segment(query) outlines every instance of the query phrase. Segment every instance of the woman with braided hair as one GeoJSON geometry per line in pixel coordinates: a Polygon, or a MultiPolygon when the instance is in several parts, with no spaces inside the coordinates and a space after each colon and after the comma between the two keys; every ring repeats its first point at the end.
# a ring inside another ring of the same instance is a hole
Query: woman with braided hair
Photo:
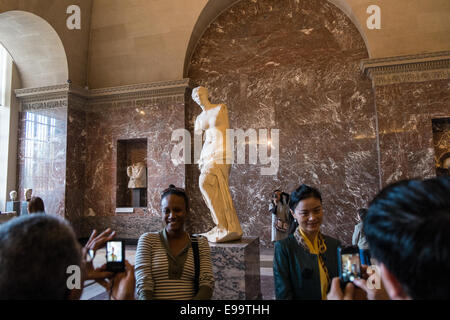
{"type": "Polygon", "coordinates": [[[306,185],[302,185],[291,193],[289,202],[290,212],[297,222],[298,226],[294,233],[282,240],[275,243],[275,250],[273,267],[276,299],[281,300],[325,300],[333,277],[338,276],[338,267],[337,248],[340,244],[339,240],[323,235],[320,231],[323,218],[322,197],[318,190],[306,185]]]}

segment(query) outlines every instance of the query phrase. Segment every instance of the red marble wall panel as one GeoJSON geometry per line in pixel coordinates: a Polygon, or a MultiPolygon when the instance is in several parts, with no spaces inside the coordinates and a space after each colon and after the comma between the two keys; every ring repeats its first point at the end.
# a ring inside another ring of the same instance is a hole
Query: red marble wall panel
{"type": "Polygon", "coordinates": [[[84,210],[84,203],[83,201],[85,188],[86,146],[86,137],[87,133],[86,128],[86,112],[76,109],[72,105],[76,101],[72,101],[72,97],[69,96],[68,121],[67,134],[67,154],[66,173],[67,177],[66,186],[66,199],[65,203],[66,213],[66,217],[69,221],[73,221],[83,216],[84,210]]]}
{"type": "MultiPolygon", "coordinates": [[[[171,140],[172,132],[177,129],[183,129],[185,124],[184,108],[184,97],[167,97],[113,102],[108,102],[102,105],[95,105],[91,111],[87,111],[85,116],[86,148],[83,202],[83,218],[74,221],[79,237],[86,237],[93,228],[105,228],[110,227],[118,229],[119,236],[131,237],[137,239],[144,231],[156,231],[161,227],[160,206],[160,192],[172,183],[181,187],[185,187],[185,173],[184,166],[174,166],[171,159],[172,145],[171,140]],[[125,166],[118,167],[118,158],[130,156],[127,161],[131,161],[136,157],[147,162],[148,188],[147,199],[148,205],[145,210],[138,210],[133,214],[115,214],[117,199],[116,191],[118,187],[117,170],[126,170],[125,166]],[[144,156],[139,149],[136,154],[121,150],[127,155],[118,154],[118,141],[131,140],[137,139],[146,140],[147,144],[144,148],[144,156]],[[156,230],[142,230],[142,219],[146,219],[145,225],[154,225],[156,230]],[[106,221],[113,224],[107,226],[106,221]]],[[[72,155],[78,157],[77,153],[72,155]]]]}
{"type": "MultiPolygon", "coordinates": [[[[280,129],[280,168],[275,176],[261,176],[260,169],[267,166],[245,164],[233,165],[230,177],[230,188],[245,236],[259,236],[263,245],[270,246],[270,227],[271,219],[268,209],[271,191],[277,188],[290,192],[303,182],[316,187],[323,193],[325,216],[323,231],[340,239],[345,243],[350,243],[357,209],[366,206],[378,190],[379,181],[374,96],[371,81],[362,76],[359,66],[360,60],[368,57],[362,37],[346,15],[325,0],[311,1],[265,0],[250,1],[245,0],[238,3],[224,13],[207,29],[199,43],[190,63],[189,76],[195,82],[210,89],[210,100],[214,103],[227,103],[231,127],[238,129],[280,129]]],[[[193,210],[196,214],[194,226],[198,231],[206,231],[211,225],[209,214],[198,190],[198,170],[194,164],[188,167],[187,182],[192,193],[193,210]]],[[[201,111],[199,107],[192,104],[187,106],[188,127],[192,130],[195,118],[201,111]]]]}
{"type": "Polygon", "coordinates": [[[417,83],[405,83],[376,87],[376,99],[378,114],[380,149],[381,179],[383,186],[402,179],[417,178],[428,178],[436,176],[435,165],[435,150],[433,140],[432,118],[450,116],[450,80],[439,80],[417,83]]]}
{"type": "Polygon", "coordinates": [[[446,168],[442,167],[447,158],[450,157],[450,118],[440,118],[433,120],[433,136],[435,155],[435,160],[436,170],[438,175],[449,174],[450,172],[449,170],[445,170],[446,168]]]}

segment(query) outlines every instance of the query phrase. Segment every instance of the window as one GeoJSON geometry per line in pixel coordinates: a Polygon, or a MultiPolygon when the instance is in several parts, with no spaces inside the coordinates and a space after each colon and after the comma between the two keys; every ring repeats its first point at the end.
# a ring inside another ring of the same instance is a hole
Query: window
{"type": "Polygon", "coordinates": [[[4,211],[6,206],[7,181],[8,165],[10,122],[10,109],[9,105],[10,103],[9,99],[10,95],[7,90],[11,91],[11,70],[12,60],[4,47],[0,43],[0,211],[4,211]]]}
{"type": "Polygon", "coordinates": [[[4,107],[6,103],[6,86],[7,80],[6,82],[7,70],[7,57],[8,53],[7,52],[1,44],[0,45],[0,106],[4,107]]]}
{"type": "Polygon", "coordinates": [[[56,120],[57,119],[35,113],[26,112],[25,139],[24,170],[24,178],[23,185],[29,186],[33,186],[34,193],[47,192],[52,184],[47,183],[50,176],[55,157],[55,148],[56,124],[56,120]]]}

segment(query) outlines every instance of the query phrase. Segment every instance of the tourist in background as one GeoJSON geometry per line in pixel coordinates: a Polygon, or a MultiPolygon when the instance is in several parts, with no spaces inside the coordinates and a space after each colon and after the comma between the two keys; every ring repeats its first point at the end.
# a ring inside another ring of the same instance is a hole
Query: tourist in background
{"type": "Polygon", "coordinates": [[[363,223],[368,210],[364,208],[362,208],[357,211],[357,215],[359,223],[355,226],[353,235],[352,240],[352,245],[357,246],[361,249],[364,250],[369,249],[368,243],[363,230],[363,223]]]}
{"type": "Polygon", "coordinates": [[[45,209],[43,200],[39,197],[32,197],[28,203],[27,208],[28,210],[28,214],[43,214],[45,213],[45,209]]]}
{"type": "Polygon", "coordinates": [[[357,210],[357,216],[359,223],[355,225],[354,232],[352,238],[352,245],[357,246],[360,250],[361,263],[366,265],[370,265],[371,263],[369,247],[365,234],[364,235],[363,225],[365,217],[368,211],[365,207],[357,210]]]}
{"type": "Polygon", "coordinates": [[[278,189],[273,192],[271,201],[269,205],[269,210],[271,214],[272,218],[271,231],[271,238],[272,242],[278,241],[286,238],[289,234],[290,221],[291,221],[290,217],[291,215],[289,209],[289,195],[278,189]]]}

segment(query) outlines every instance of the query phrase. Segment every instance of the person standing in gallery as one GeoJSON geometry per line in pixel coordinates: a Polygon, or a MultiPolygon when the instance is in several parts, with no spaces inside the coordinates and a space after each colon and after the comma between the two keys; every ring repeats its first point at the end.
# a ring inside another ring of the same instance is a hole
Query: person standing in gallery
{"type": "Polygon", "coordinates": [[[357,215],[359,223],[355,225],[354,232],[352,238],[352,245],[357,246],[360,250],[362,260],[361,262],[366,265],[371,265],[369,246],[365,235],[363,229],[363,225],[366,214],[367,216],[368,209],[362,208],[357,211],[357,215]]]}
{"type": "Polygon", "coordinates": [[[165,226],[159,233],[145,233],[139,239],[136,253],[135,268],[137,293],[140,300],[208,300],[212,297],[214,285],[209,243],[206,237],[200,236],[190,236],[185,230],[185,223],[189,210],[188,198],[184,189],[170,185],[169,189],[164,190],[161,197],[162,220],[165,226]]]}
{"type": "Polygon", "coordinates": [[[269,205],[269,211],[272,217],[271,234],[271,238],[272,242],[278,241],[284,239],[290,234],[288,233],[291,219],[290,220],[289,201],[289,195],[278,189],[273,192],[271,201],[269,205]]]}
{"type": "Polygon", "coordinates": [[[368,243],[363,230],[363,223],[368,210],[364,208],[362,208],[357,211],[357,215],[359,222],[356,226],[355,224],[354,232],[352,238],[352,245],[357,246],[361,249],[365,250],[369,248],[368,243]]]}
{"type": "Polygon", "coordinates": [[[330,279],[338,275],[338,268],[337,247],[341,244],[338,240],[322,234],[320,230],[323,219],[322,197],[318,190],[306,185],[302,185],[291,193],[289,203],[290,211],[299,224],[295,232],[283,240],[275,242],[275,249],[273,266],[276,300],[326,300],[328,291],[331,283],[330,279]]]}
{"type": "Polygon", "coordinates": [[[39,197],[32,197],[27,206],[28,212],[30,214],[44,214],[45,212],[45,208],[43,200],[39,197]]]}

